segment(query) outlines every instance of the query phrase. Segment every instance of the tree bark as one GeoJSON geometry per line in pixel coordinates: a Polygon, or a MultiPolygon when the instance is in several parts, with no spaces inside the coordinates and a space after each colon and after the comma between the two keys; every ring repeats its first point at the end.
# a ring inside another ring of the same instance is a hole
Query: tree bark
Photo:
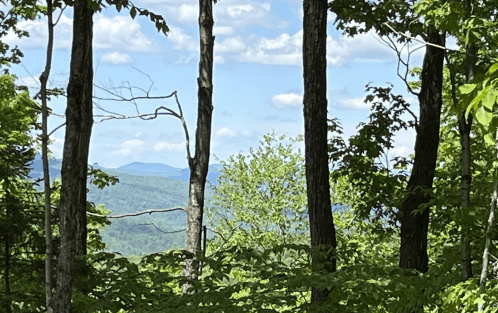
{"type": "MultiPolygon", "coordinates": [[[[422,84],[419,96],[420,115],[415,144],[415,158],[410,178],[407,187],[409,193],[401,208],[401,227],[400,268],[409,269],[415,269],[421,272],[428,272],[427,238],[429,219],[429,208],[424,209],[421,213],[414,213],[420,206],[429,202],[431,198],[430,193],[432,188],[439,142],[440,114],[441,116],[443,70],[444,50],[427,44],[423,64],[421,79],[422,84]]],[[[428,34],[426,40],[430,43],[441,46],[445,46],[445,37],[436,30],[428,34]]]]}
{"type": "MultiPolygon", "coordinates": [[[[489,263],[489,258],[490,250],[492,242],[495,216],[495,211],[497,206],[498,198],[498,174],[495,169],[493,180],[493,193],[491,202],[487,228],[486,233],[485,242],[485,246],[482,259],[482,268],[480,278],[480,282],[479,286],[481,295],[486,292],[486,285],[487,275],[489,263]]],[[[478,312],[484,312],[485,306],[483,303],[478,303],[478,312]]],[[[498,153],[498,129],[496,132],[496,148],[498,153]]]]}
{"type": "Polygon", "coordinates": [[[74,273],[75,261],[75,256],[86,254],[86,239],[87,235],[86,212],[86,196],[88,153],[93,120],[92,111],[93,65],[92,58],[93,10],[89,8],[87,1],[75,1],[74,6],[73,38],[69,82],[67,90],[66,128],[61,175],[62,181],[60,207],[60,230],[61,242],[57,273],[57,291],[54,300],[54,311],[60,313],[69,313],[71,304],[71,279],[74,273]]]}
{"type": "MultiPolygon", "coordinates": [[[[459,129],[461,145],[462,150],[461,155],[462,172],[461,179],[461,195],[462,199],[461,203],[462,215],[461,242],[462,256],[462,277],[464,281],[470,279],[473,275],[471,263],[470,231],[469,222],[469,217],[468,213],[471,208],[470,200],[471,182],[472,178],[471,165],[472,160],[471,155],[471,143],[470,134],[473,120],[472,115],[469,114],[468,119],[465,118],[465,113],[462,113],[459,123],[459,129]]],[[[466,77],[467,83],[470,83],[475,74],[476,60],[476,47],[475,43],[469,43],[466,47],[466,77]]],[[[473,0],[467,0],[467,9],[469,13],[469,18],[473,12],[473,0]]]]}
{"type": "MultiPolygon", "coordinates": [[[[305,126],[305,160],[308,207],[312,248],[317,249],[312,255],[312,267],[316,273],[320,267],[324,273],[336,272],[336,260],[335,256],[336,240],[334,224],[331,208],[329,176],[327,138],[327,83],[326,74],[327,62],[326,58],[327,18],[327,0],[304,0],[303,7],[304,11],[303,32],[303,64],[304,86],[303,110],[305,126]]],[[[325,289],[312,288],[312,302],[318,302],[325,301],[331,290],[325,289]]]]}
{"type": "MultiPolygon", "coordinates": [[[[209,165],[211,130],[213,105],[212,101],[213,85],[212,81],[213,61],[213,50],[214,44],[213,25],[212,0],[199,0],[200,56],[198,86],[198,110],[195,143],[195,153],[193,158],[188,152],[188,157],[190,170],[189,193],[187,212],[186,250],[191,253],[195,254],[201,251],[201,238],[203,217],[205,184],[209,165]]],[[[184,275],[192,279],[197,279],[198,268],[199,264],[195,259],[186,260],[184,275]]],[[[184,293],[187,293],[190,285],[186,283],[183,287],[184,293]]]]}
{"type": "Polygon", "coordinates": [[[45,293],[47,313],[53,313],[52,298],[52,260],[53,252],[52,239],[51,208],[51,199],[50,178],[48,156],[48,121],[47,86],[49,75],[50,75],[53,49],[53,36],[54,30],[52,1],[47,1],[48,35],[46,62],[44,71],[40,77],[41,91],[40,90],[42,105],[42,160],[43,166],[44,188],[45,220],[45,241],[46,245],[45,266],[45,293]]]}

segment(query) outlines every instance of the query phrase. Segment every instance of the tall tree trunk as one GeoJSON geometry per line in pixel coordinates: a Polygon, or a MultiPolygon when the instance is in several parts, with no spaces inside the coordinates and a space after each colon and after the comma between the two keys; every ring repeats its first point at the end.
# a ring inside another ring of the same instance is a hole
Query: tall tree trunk
{"type": "MultiPolygon", "coordinates": [[[[4,282],[5,288],[6,308],[5,306],[6,313],[12,313],[12,305],[11,292],[10,279],[11,255],[10,236],[9,229],[6,230],[8,231],[4,233],[5,253],[4,258],[5,256],[5,261],[4,282]]],[[[10,206],[12,200],[10,196],[10,192],[8,187],[9,185],[9,181],[7,177],[6,184],[7,188],[6,197],[6,220],[9,225],[12,221],[10,214],[9,206],[10,206]]]]}
{"type": "MultiPolygon", "coordinates": [[[[471,262],[470,231],[468,213],[471,208],[470,203],[470,195],[472,175],[471,170],[471,147],[470,134],[473,120],[472,115],[469,115],[467,120],[465,117],[465,113],[462,113],[459,123],[459,129],[462,152],[461,153],[462,174],[461,177],[461,195],[462,199],[461,203],[462,215],[461,242],[462,256],[462,276],[463,280],[468,280],[473,276],[471,262]]],[[[475,43],[469,43],[466,48],[466,79],[468,83],[474,78],[476,63],[476,47],[475,43]]],[[[467,0],[468,17],[470,17],[473,12],[473,0],[467,0]]]]}
{"type": "Polygon", "coordinates": [[[69,82],[67,90],[66,128],[61,175],[62,181],[60,207],[60,226],[61,242],[57,273],[57,291],[54,300],[54,311],[58,313],[69,313],[71,304],[71,280],[75,263],[75,255],[86,255],[86,238],[87,234],[86,213],[86,193],[88,156],[90,139],[93,121],[92,112],[93,65],[92,58],[92,40],[93,10],[89,8],[87,1],[75,1],[74,6],[73,38],[69,82]]]}
{"type": "MultiPolygon", "coordinates": [[[[194,157],[188,156],[190,170],[189,193],[189,199],[187,209],[187,217],[186,250],[195,254],[201,251],[201,239],[204,204],[204,195],[206,179],[209,165],[211,132],[212,115],[213,107],[212,101],[213,85],[212,81],[213,61],[213,49],[214,45],[213,26],[214,23],[212,10],[213,0],[199,0],[199,20],[200,42],[200,54],[198,88],[198,110],[195,143],[195,152],[194,157]]],[[[197,279],[198,265],[195,259],[186,261],[184,275],[192,279],[197,279]]],[[[191,286],[187,283],[182,289],[186,293],[191,286]]]]}
{"type": "Polygon", "coordinates": [[[53,21],[53,15],[52,0],[47,0],[48,34],[48,38],[46,62],[44,71],[40,77],[41,86],[42,114],[42,157],[44,181],[45,222],[45,239],[46,245],[45,268],[45,293],[47,313],[53,313],[52,300],[52,257],[53,253],[52,242],[51,209],[51,199],[50,178],[48,156],[48,122],[47,87],[48,79],[50,74],[53,48],[53,32],[54,28],[53,21]]]}
{"type": "MultiPolygon", "coordinates": [[[[315,251],[312,256],[313,271],[318,271],[319,268],[326,273],[330,273],[336,271],[336,264],[335,251],[326,254],[329,248],[336,248],[336,240],[334,223],[331,208],[327,142],[327,83],[326,74],[327,62],[326,57],[327,15],[327,0],[304,0],[303,7],[304,11],[303,34],[303,57],[304,89],[303,108],[305,127],[305,159],[307,190],[308,208],[310,224],[311,243],[313,248],[323,248],[320,252],[315,251]]],[[[318,302],[325,301],[331,290],[313,288],[311,302],[318,302]]]]}
{"type": "MultiPolygon", "coordinates": [[[[410,178],[407,187],[409,193],[401,208],[401,227],[400,268],[417,270],[423,272],[428,271],[427,237],[429,221],[429,208],[424,209],[421,213],[413,213],[423,204],[427,204],[430,200],[430,192],[432,188],[439,142],[440,114],[441,116],[443,70],[444,50],[427,44],[423,64],[421,79],[422,84],[419,97],[420,114],[415,146],[415,158],[410,178]]],[[[436,31],[428,34],[426,40],[430,43],[440,46],[445,46],[445,36],[436,31]]]]}
{"type": "MultiPolygon", "coordinates": [[[[495,211],[497,206],[498,198],[498,174],[495,168],[493,178],[493,193],[491,202],[487,228],[486,233],[485,242],[485,246],[482,259],[482,268],[480,278],[480,292],[481,294],[485,293],[486,289],[487,273],[488,272],[490,248],[492,243],[494,223],[495,217],[495,211]]],[[[484,303],[478,303],[478,312],[484,312],[485,307],[484,303]]],[[[495,138],[496,142],[496,147],[498,153],[498,130],[497,129],[495,138]]]]}

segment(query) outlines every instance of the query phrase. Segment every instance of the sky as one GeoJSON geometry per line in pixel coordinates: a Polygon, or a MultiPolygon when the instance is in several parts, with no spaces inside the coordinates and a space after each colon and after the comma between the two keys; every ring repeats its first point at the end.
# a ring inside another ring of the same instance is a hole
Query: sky
{"type": "MultiPolygon", "coordinates": [[[[211,152],[211,163],[218,163],[233,154],[246,153],[250,147],[256,148],[265,133],[273,132],[294,137],[304,133],[302,105],[303,84],[302,65],[302,0],[221,0],[213,6],[215,38],[213,80],[213,114],[211,152]]],[[[134,4],[164,17],[171,31],[167,37],[157,31],[148,18],[138,16],[133,20],[126,9],[119,13],[113,8],[107,8],[94,16],[94,94],[99,98],[113,97],[104,90],[120,92],[125,98],[130,96],[130,85],[134,96],[165,96],[177,91],[192,141],[195,133],[197,106],[197,85],[199,54],[198,15],[198,2],[190,0],[139,0],[134,4]]],[[[394,85],[394,93],[404,95],[414,112],[418,112],[418,100],[407,92],[405,85],[397,76],[397,58],[395,52],[381,43],[374,33],[362,34],[353,38],[342,35],[334,26],[334,16],[329,11],[327,49],[328,109],[330,118],[335,117],[341,121],[346,137],[355,133],[358,123],[367,121],[370,105],[363,102],[366,83],[385,87],[389,82],[394,85]]],[[[108,168],[114,168],[133,162],[162,163],[181,168],[186,168],[185,137],[180,120],[170,116],[161,116],[153,120],[128,119],[122,120],[113,119],[102,121],[102,117],[96,116],[91,139],[89,162],[108,168]]],[[[47,34],[46,19],[22,21],[20,27],[29,31],[31,37],[19,39],[10,33],[5,40],[12,45],[18,44],[25,56],[21,64],[12,66],[11,72],[18,76],[18,83],[30,87],[32,95],[40,90],[38,79],[45,65],[47,34]]],[[[68,8],[62,12],[55,31],[55,47],[53,65],[49,82],[51,87],[65,87],[68,81],[72,30],[72,11],[68,8]]],[[[106,110],[127,116],[153,112],[161,105],[178,111],[174,99],[151,99],[130,103],[95,99],[95,103],[106,110]]],[[[413,150],[415,134],[412,130],[398,134],[392,155],[408,156],[413,150]]],[[[61,158],[64,138],[64,127],[53,133],[51,150],[56,158],[61,158]]],[[[63,116],[65,108],[65,98],[51,100],[50,105],[55,113],[63,116]]],[[[422,47],[411,56],[411,66],[421,66],[424,51],[422,47]]],[[[64,122],[62,117],[53,115],[49,120],[49,132],[64,122]]],[[[106,115],[110,114],[94,107],[94,115],[106,115]]]]}

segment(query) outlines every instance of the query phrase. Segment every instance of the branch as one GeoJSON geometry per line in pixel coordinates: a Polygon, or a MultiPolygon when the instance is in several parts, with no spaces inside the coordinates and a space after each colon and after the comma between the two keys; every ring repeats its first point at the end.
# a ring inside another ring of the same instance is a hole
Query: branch
{"type": "Polygon", "coordinates": [[[396,30],[386,22],[384,22],[383,25],[387,26],[390,30],[397,34],[398,34],[407,38],[424,44],[425,45],[427,45],[435,47],[446,51],[459,52],[461,51],[452,49],[442,46],[428,42],[406,34],[396,30]]]}
{"type": "Polygon", "coordinates": [[[177,206],[177,207],[161,209],[152,209],[138,212],[121,214],[119,215],[102,215],[89,212],[86,212],[87,215],[104,218],[122,218],[126,217],[137,216],[145,214],[157,213],[162,212],[170,212],[180,210],[186,212],[185,208],[180,206],[177,206]]]}
{"type": "Polygon", "coordinates": [[[154,226],[157,230],[163,233],[168,234],[180,233],[181,232],[186,231],[186,229],[182,229],[180,230],[167,232],[160,229],[153,223],[146,223],[144,224],[137,224],[139,225],[143,225],[145,226],[150,225],[154,226]]]}

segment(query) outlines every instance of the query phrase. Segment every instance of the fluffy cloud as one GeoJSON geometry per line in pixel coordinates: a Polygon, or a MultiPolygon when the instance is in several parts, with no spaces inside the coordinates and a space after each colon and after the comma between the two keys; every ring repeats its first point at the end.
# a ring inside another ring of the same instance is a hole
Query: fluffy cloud
{"type": "MultiPolygon", "coordinates": [[[[395,56],[394,52],[387,47],[378,42],[372,33],[368,33],[350,37],[342,36],[336,39],[328,35],[327,42],[327,60],[329,65],[338,67],[343,66],[351,62],[385,62],[394,60],[395,56]]],[[[260,39],[239,56],[240,61],[277,65],[287,65],[302,66],[302,51],[303,31],[301,30],[293,35],[284,33],[273,39],[264,37],[260,39]]]]}
{"type": "Polygon", "coordinates": [[[354,97],[356,98],[340,99],[337,103],[336,108],[344,110],[366,110],[370,109],[371,105],[371,103],[366,103],[364,102],[365,98],[363,97],[354,97]]]}
{"type": "Polygon", "coordinates": [[[116,149],[110,154],[114,155],[127,156],[134,155],[140,152],[141,151],[144,144],[144,142],[140,140],[136,139],[132,140],[129,140],[124,142],[124,143],[117,145],[116,149]]]}
{"type": "MultiPolygon", "coordinates": [[[[94,39],[93,41],[95,49],[108,49],[141,52],[151,52],[155,50],[153,42],[146,37],[141,30],[140,24],[129,17],[121,16],[107,17],[100,14],[94,18],[94,39]]],[[[23,49],[45,49],[48,37],[47,33],[46,18],[32,21],[21,21],[18,26],[22,29],[27,30],[30,34],[29,38],[18,39],[12,32],[5,37],[6,42],[13,45],[18,45],[23,49]]],[[[54,48],[58,50],[63,49],[70,49],[72,42],[72,19],[63,13],[55,29],[54,48]]]]}
{"type": "Polygon", "coordinates": [[[100,60],[104,63],[119,64],[128,64],[132,62],[133,60],[131,56],[127,54],[125,54],[118,52],[114,52],[110,53],[107,53],[103,55],[102,55],[100,60]]]}
{"type": "Polygon", "coordinates": [[[216,53],[231,53],[243,51],[246,47],[241,37],[239,36],[237,37],[230,37],[225,39],[221,42],[217,44],[215,44],[214,49],[216,53]]]}
{"type": "Polygon", "coordinates": [[[234,137],[238,134],[236,132],[227,127],[221,127],[216,133],[217,136],[222,137],[234,137]]]}
{"type": "Polygon", "coordinates": [[[235,32],[233,28],[234,27],[228,26],[216,26],[216,24],[213,28],[213,33],[216,35],[231,35],[235,32]]]}
{"type": "Polygon", "coordinates": [[[142,33],[140,24],[129,17],[122,16],[106,17],[102,15],[98,15],[95,19],[94,24],[94,29],[99,30],[94,32],[94,47],[97,49],[118,49],[137,52],[153,52],[155,49],[154,43],[150,40],[142,33]]]}
{"type": "Polygon", "coordinates": [[[199,49],[199,43],[193,40],[192,36],[185,34],[181,28],[174,27],[170,27],[171,32],[169,33],[168,37],[174,44],[174,48],[178,50],[186,50],[192,52],[197,52],[199,49]]]}
{"type": "Polygon", "coordinates": [[[186,143],[185,141],[181,143],[157,142],[154,146],[154,150],[157,151],[162,151],[177,152],[181,152],[185,151],[186,147],[186,143]]]}
{"type": "Polygon", "coordinates": [[[249,48],[238,57],[242,61],[266,64],[283,65],[301,65],[302,63],[301,49],[302,43],[302,36],[303,32],[299,31],[295,35],[291,36],[286,33],[282,34],[275,39],[261,38],[254,46],[249,48]]]}
{"type": "Polygon", "coordinates": [[[303,96],[295,93],[281,93],[283,94],[278,94],[274,96],[271,98],[271,102],[278,108],[289,108],[287,107],[296,108],[302,106],[303,96]]]}

